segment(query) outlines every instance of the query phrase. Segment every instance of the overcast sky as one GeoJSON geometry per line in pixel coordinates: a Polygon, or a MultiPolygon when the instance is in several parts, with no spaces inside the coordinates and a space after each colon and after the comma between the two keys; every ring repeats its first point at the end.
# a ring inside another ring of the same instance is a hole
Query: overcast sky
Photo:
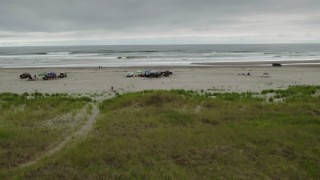
{"type": "Polygon", "coordinates": [[[0,46],[33,45],[76,45],[99,44],[192,44],[261,43],[320,43],[320,0],[0,0],[0,46]]]}

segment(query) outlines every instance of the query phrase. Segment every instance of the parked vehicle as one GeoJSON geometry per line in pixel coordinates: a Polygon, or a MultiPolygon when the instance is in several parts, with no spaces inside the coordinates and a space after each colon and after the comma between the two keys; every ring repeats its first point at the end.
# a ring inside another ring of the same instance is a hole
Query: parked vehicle
{"type": "Polygon", "coordinates": [[[150,73],[150,70],[145,70],[143,74],[144,74],[143,77],[149,77],[150,73]]]}
{"type": "Polygon", "coordinates": [[[149,75],[145,77],[153,77],[157,78],[161,76],[161,73],[158,71],[153,70],[149,72],[151,73],[147,74],[149,75]]]}
{"type": "Polygon", "coordinates": [[[272,66],[277,67],[282,66],[282,64],[278,63],[273,63],[272,66]]]}
{"type": "Polygon", "coordinates": [[[20,75],[19,75],[21,79],[23,79],[31,77],[31,74],[29,73],[23,72],[25,73],[23,73],[20,75]]]}
{"type": "Polygon", "coordinates": [[[43,80],[56,79],[57,77],[56,73],[54,72],[51,72],[47,73],[45,76],[44,74],[43,80]]]}
{"type": "Polygon", "coordinates": [[[60,78],[64,78],[67,77],[67,73],[61,73],[57,76],[60,78]]]}
{"type": "Polygon", "coordinates": [[[168,77],[169,76],[173,74],[171,71],[165,70],[167,71],[162,71],[160,72],[162,76],[168,77]]]}
{"type": "Polygon", "coordinates": [[[133,77],[134,75],[134,73],[133,72],[129,72],[126,76],[127,77],[133,77]]]}

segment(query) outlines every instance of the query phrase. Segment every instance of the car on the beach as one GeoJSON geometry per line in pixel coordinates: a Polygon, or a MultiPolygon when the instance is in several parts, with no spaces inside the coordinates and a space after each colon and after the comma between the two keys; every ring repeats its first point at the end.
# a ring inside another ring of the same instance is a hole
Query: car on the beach
{"type": "Polygon", "coordinates": [[[28,78],[31,77],[31,74],[26,72],[23,73],[18,76],[22,79],[28,78]]]}
{"type": "Polygon", "coordinates": [[[161,76],[161,73],[158,71],[153,70],[149,71],[146,75],[145,73],[145,77],[152,78],[152,77],[157,78],[161,76]]]}
{"type": "Polygon", "coordinates": [[[134,75],[134,73],[132,72],[128,72],[126,76],[127,77],[133,77],[134,75]]]}
{"type": "Polygon", "coordinates": [[[282,66],[282,64],[278,63],[273,63],[272,66],[274,67],[278,67],[282,66]]]}
{"type": "Polygon", "coordinates": [[[60,78],[64,78],[67,77],[67,73],[61,73],[57,76],[60,78]]]}
{"type": "Polygon", "coordinates": [[[171,71],[165,70],[167,71],[162,71],[160,72],[162,76],[168,77],[169,76],[173,74],[171,71]]]}
{"type": "Polygon", "coordinates": [[[46,74],[43,78],[43,80],[45,80],[56,79],[57,77],[56,73],[54,72],[50,72],[46,74]]]}

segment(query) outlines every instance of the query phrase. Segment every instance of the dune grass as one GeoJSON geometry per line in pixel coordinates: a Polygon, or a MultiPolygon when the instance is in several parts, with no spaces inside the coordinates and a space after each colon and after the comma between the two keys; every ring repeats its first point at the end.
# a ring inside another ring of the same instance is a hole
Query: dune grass
{"type": "Polygon", "coordinates": [[[83,119],[75,119],[75,114],[87,104],[91,100],[87,98],[71,98],[64,94],[50,94],[45,95],[40,93],[34,93],[29,95],[28,93],[21,95],[9,93],[1,93],[0,98],[0,172],[16,167],[20,164],[27,162],[33,159],[50,148],[66,135],[73,131],[78,125],[72,123],[76,122],[80,123],[83,119]],[[61,118],[65,114],[65,119],[61,118]]]}
{"type": "MultiPolygon", "coordinates": [[[[190,91],[179,90],[165,91],[148,91],[121,95],[115,98],[106,100],[99,105],[101,114],[94,129],[89,136],[54,157],[44,160],[33,166],[14,172],[15,178],[34,178],[95,179],[101,178],[110,179],[269,179],[320,179],[320,97],[317,93],[320,87],[310,86],[301,87],[292,87],[287,90],[262,92],[263,94],[272,93],[286,98],[280,103],[271,103],[262,98],[249,93],[241,93],[201,94],[190,91]]],[[[13,177],[12,174],[4,174],[3,177],[13,177]]]]}

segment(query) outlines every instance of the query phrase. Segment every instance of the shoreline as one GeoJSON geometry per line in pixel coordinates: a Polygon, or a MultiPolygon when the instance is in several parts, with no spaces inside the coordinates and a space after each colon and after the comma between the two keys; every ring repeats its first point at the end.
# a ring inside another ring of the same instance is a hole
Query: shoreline
{"type": "MultiPolygon", "coordinates": [[[[298,60],[290,61],[286,60],[282,61],[276,61],[278,60],[274,61],[241,61],[243,62],[227,61],[206,62],[192,63],[191,63],[187,65],[180,64],[182,65],[169,65],[171,64],[165,65],[147,65],[141,66],[141,65],[119,66],[107,66],[99,65],[103,68],[139,68],[143,69],[158,68],[175,68],[186,67],[184,68],[193,67],[199,68],[204,67],[269,67],[273,64],[275,63],[280,64],[283,66],[296,66],[300,67],[305,66],[320,66],[320,60],[298,60]]],[[[22,67],[24,66],[18,67],[0,67],[0,71],[2,69],[46,69],[50,68],[59,69],[94,69],[100,66],[98,65],[94,66],[63,66],[65,67],[59,66],[39,66],[22,67]]]]}

